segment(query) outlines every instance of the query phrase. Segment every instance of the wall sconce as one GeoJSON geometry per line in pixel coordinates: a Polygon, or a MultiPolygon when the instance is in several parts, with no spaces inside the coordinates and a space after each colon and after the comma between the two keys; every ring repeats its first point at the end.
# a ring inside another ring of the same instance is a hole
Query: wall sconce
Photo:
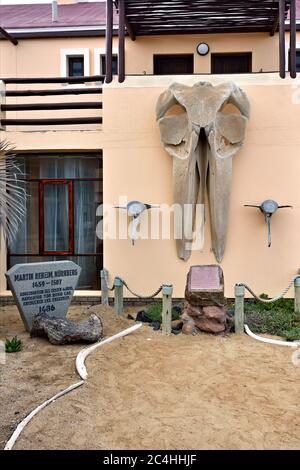
{"type": "Polygon", "coordinates": [[[140,217],[142,213],[146,210],[148,210],[154,208],[158,208],[161,206],[148,204],[138,201],[133,200],[135,201],[131,201],[125,206],[115,206],[115,208],[121,209],[125,209],[127,212],[128,216],[132,217],[133,221],[131,229],[131,235],[132,245],[134,245],[137,238],[137,229],[140,224],[140,217]]]}
{"type": "Polygon", "coordinates": [[[243,207],[252,207],[257,208],[261,211],[265,218],[265,222],[267,223],[268,229],[268,247],[272,246],[271,245],[271,218],[275,212],[279,209],[284,208],[292,208],[292,206],[288,205],[278,205],[277,201],[271,200],[265,200],[259,205],[246,205],[243,207]]]}
{"type": "Polygon", "coordinates": [[[200,56],[204,56],[208,54],[210,50],[209,46],[208,44],[203,42],[198,44],[196,50],[197,52],[200,56]]]}

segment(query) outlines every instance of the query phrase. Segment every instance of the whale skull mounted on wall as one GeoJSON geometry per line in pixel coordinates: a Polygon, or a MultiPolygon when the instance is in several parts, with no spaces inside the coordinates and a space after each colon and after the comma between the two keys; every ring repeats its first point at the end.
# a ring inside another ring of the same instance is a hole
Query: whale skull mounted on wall
{"type": "Polygon", "coordinates": [[[181,228],[182,238],[177,241],[177,251],[180,258],[185,260],[189,259],[191,252],[192,232],[195,225],[196,204],[204,204],[207,188],[211,225],[212,249],[218,262],[221,262],[224,254],[227,234],[232,173],[232,158],[242,147],[250,111],[250,104],[245,92],[232,82],[214,86],[207,82],[200,82],[191,87],[176,83],[172,84],[167,90],[160,95],[156,107],[156,117],[161,135],[161,139],[165,149],[173,158],[173,191],[174,203],[182,206],[181,228]],[[192,209],[184,212],[184,205],[192,209]]]}

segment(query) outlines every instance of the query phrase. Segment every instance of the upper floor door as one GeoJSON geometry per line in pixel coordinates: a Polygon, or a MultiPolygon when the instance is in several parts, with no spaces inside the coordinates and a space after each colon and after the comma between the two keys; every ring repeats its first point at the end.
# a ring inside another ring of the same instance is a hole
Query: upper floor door
{"type": "Polygon", "coordinates": [[[171,75],[192,74],[194,73],[193,54],[184,54],[186,55],[178,54],[173,55],[154,55],[154,75],[171,75]]]}
{"type": "Polygon", "coordinates": [[[215,53],[211,55],[211,74],[224,74],[247,73],[252,73],[252,53],[215,53]]]}

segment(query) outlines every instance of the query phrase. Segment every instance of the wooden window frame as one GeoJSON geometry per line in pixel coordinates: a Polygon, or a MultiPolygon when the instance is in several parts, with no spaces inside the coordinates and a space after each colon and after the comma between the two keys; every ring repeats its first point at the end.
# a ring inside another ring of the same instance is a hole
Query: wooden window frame
{"type": "Polygon", "coordinates": [[[43,179],[39,181],[39,251],[41,256],[50,256],[63,255],[70,256],[74,255],[74,181],[66,179],[43,179]],[[68,185],[68,228],[69,226],[68,235],[68,251],[51,251],[45,250],[45,226],[44,228],[45,219],[44,189],[46,184],[59,185],[68,185]]]}
{"type": "MultiPolygon", "coordinates": [[[[243,51],[241,52],[224,52],[211,53],[211,74],[216,74],[217,76],[217,73],[213,72],[213,58],[219,56],[223,56],[221,57],[228,56],[243,56],[248,55],[249,63],[249,72],[244,72],[246,73],[252,73],[253,56],[253,52],[251,51],[243,51]]],[[[244,73],[243,72],[239,72],[242,73],[244,73]]]]}

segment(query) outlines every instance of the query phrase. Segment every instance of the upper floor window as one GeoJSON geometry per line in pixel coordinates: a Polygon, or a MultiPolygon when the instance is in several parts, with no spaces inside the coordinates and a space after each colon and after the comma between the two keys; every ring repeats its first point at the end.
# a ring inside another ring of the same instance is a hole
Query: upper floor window
{"type": "Polygon", "coordinates": [[[61,49],[61,76],[65,77],[68,76],[76,77],[79,76],[89,76],[90,72],[89,49],[87,48],[79,48],[77,49],[61,49]]]}
{"type": "MultiPolygon", "coordinates": [[[[117,75],[118,73],[118,59],[117,55],[113,55],[112,58],[112,73],[113,75],[117,75]]],[[[106,73],[106,57],[105,55],[101,55],[100,58],[100,63],[101,61],[100,67],[100,71],[101,71],[100,75],[105,75],[106,73]]]]}
{"type": "MultiPolygon", "coordinates": [[[[105,75],[106,73],[106,60],[105,49],[103,48],[96,48],[94,51],[94,74],[97,75],[105,75]]],[[[113,76],[118,74],[118,60],[117,49],[113,47],[112,64],[112,72],[113,76]]]]}
{"type": "Polygon", "coordinates": [[[72,77],[83,76],[84,74],[84,56],[70,56],[67,58],[68,62],[68,75],[72,77]]]}
{"type": "Polygon", "coordinates": [[[153,55],[153,70],[155,75],[171,75],[190,74],[194,74],[194,58],[193,54],[171,54],[167,55],[153,55]]]}
{"type": "Polygon", "coordinates": [[[211,74],[224,74],[247,73],[252,73],[252,53],[211,53],[211,74]]]}

